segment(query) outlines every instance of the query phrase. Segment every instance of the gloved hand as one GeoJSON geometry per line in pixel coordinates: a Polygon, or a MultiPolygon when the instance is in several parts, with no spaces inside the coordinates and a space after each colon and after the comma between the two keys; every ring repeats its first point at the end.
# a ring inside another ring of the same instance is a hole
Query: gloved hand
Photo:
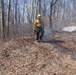
{"type": "Polygon", "coordinates": [[[36,29],[34,27],[33,32],[34,36],[36,33],[36,29]]]}

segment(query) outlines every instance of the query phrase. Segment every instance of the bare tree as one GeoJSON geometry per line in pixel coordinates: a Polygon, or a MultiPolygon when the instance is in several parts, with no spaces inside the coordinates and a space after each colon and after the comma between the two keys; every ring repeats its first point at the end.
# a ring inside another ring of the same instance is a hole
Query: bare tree
{"type": "Polygon", "coordinates": [[[22,18],[23,22],[22,24],[23,28],[23,35],[24,33],[24,27],[25,15],[25,4],[26,0],[24,0],[23,3],[23,20],[22,18]]]}
{"type": "Polygon", "coordinates": [[[15,32],[18,36],[18,32],[17,21],[17,12],[18,0],[15,0],[15,22],[14,20],[15,24],[15,30],[16,30],[15,32]]]}
{"type": "Polygon", "coordinates": [[[51,1],[50,2],[50,26],[52,29],[52,13],[53,7],[56,3],[58,0],[55,0],[55,3],[54,0],[53,0],[51,1]]]}
{"type": "Polygon", "coordinates": [[[1,0],[1,4],[2,14],[2,26],[3,30],[2,28],[3,33],[3,37],[5,40],[5,29],[6,31],[5,27],[4,18],[4,0],[1,0]]]}
{"type": "Polygon", "coordinates": [[[10,32],[9,27],[10,23],[9,25],[10,19],[10,12],[11,4],[11,0],[8,0],[8,4],[7,15],[7,26],[8,24],[7,29],[8,27],[7,32],[7,36],[9,39],[10,35],[10,32]]]}
{"type": "Polygon", "coordinates": [[[2,35],[3,30],[2,25],[2,7],[1,0],[0,1],[0,34],[2,35]]]}
{"type": "Polygon", "coordinates": [[[41,13],[41,0],[38,0],[38,6],[39,10],[38,8],[38,13],[42,14],[41,13]]]}
{"type": "Polygon", "coordinates": [[[58,23],[58,24],[57,27],[60,24],[62,26],[68,25],[69,23],[74,22],[76,23],[76,9],[75,11],[76,7],[76,1],[74,0],[65,0],[67,1],[63,0],[43,0],[45,1],[41,0],[21,0],[21,4],[19,0],[0,0],[0,31],[3,36],[3,38],[5,38],[7,33],[8,38],[11,37],[12,34],[14,35],[12,36],[15,36],[22,33],[21,31],[20,33],[20,28],[22,32],[23,30],[23,34],[24,36],[24,32],[25,30],[23,29],[27,28],[26,25],[27,23],[28,25],[29,30],[33,29],[32,28],[33,23],[36,18],[37,14],[39,13],[43,15],[44,16],[43,18],[44,20],[47,19],[48,25],[50,21],[50,28],[54,28],[52,27],[58,23]],[[13,22],[12,23],[12,24],[9,23],[13,22]],[[58,22],[57,21],[58,18],[58,22]],[[11,33],[12,31],[13,33],[11,33]]]}

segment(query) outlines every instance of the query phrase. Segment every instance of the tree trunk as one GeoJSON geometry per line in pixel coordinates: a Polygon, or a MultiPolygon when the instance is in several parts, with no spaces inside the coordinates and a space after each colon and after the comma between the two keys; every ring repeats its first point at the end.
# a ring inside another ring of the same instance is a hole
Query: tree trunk
{"type": "Polygon", "coordinates": [[[9,28],[9,24],[10,20],[9,22],[10,18],[10,9],[11,5],[9,4],[11,4],[11,0],[8,0],[8,4],[7,15],[7,26],[8,24],[7,31],[7,37],[9,38],[10,37],[10,33],[8,32],[10,32],[9,28]]]}
{"type": "Polygon", "coordinates": [[[52,28],[52,3],[50,1],[50,28],[52,28]]]}
{"type": "Polygon", "coordinates": [[[23,16],[21,17],[23,17],[22,21],[23,19],[22,26],[22,30],[24,36],[24,24],[25,16],[24,18],[25,14],[25,2],[27,1],[24,0],[23,7],[23,16]]]}
{"type": "Polygon", "coordinates": [[[3,30],[2,28],[3,32],[3,39],[5,39],[5,29],[6,31],[4,20],[4,0],[1,0],[1,4],[2,10],[2,26],[3,30]]]}
{"type": "Polygon", "coordinates": [[[13,12],[12,10],[13,14],[13,38],[15,34],[15,1],[13,0],[13,12]]]}
{"type": "Polygon", "coordinates": [[[51,1],[50,2],[50,27],[52,31],[52,13],[53,7],[56,3],[58,0],[55,0],[55,3],[54,0],[53,0],[51,1]]]}
{"type": "Polygon", "coordinates": [[[76,23],[76,0],[73,0],[73,22],[76,23]]]}
{"type": "Polygon", "coordinates": [[[43,15],[46,16],[46,10],[47,12],[46,7],[46,0],[44,0],[44,6],[43,15]]]}
{"type": "Polygon", "coordinates": [[[38,4],[39,2],[39,12],[41,15],[41,0],[39,0],[38,4]]]}
{"type": "Polygon", "coordinates": [[[3,32],[2,34],[3,31],[2,22],[2,7],[1,0],[0,1],[0,35],[1,33],[0,37],[2,37],[3,32]]]}
{"type": "Polygon", "coordinates": [[[18,0],[15,0],[15,33],[18,37],[18,32],[17,21],[17,8],[18,0]]]}

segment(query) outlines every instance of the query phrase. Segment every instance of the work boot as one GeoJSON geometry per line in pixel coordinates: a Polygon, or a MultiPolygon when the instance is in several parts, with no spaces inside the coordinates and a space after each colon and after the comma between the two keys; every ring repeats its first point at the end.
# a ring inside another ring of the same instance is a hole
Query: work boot
{"type": "Polygon", "coordinates": [[[40,38],[40,41],[42,41],[42,38],[40,38]]]}
{"type": "Polygon", "coordinates": [[[35,39],[38,40],[38,38],[35,39]]]}

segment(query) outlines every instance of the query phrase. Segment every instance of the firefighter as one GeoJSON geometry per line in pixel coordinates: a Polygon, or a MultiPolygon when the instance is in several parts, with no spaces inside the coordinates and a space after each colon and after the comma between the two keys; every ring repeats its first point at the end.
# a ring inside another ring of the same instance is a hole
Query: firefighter
{"type": "Polygon", "coordinates": [[[44,24],[41,18],[41,14],[39,14],[38,13],[37,18],[34,22],[33,29],[34,27],[34,35],[36,32],[36,40],[42,40],[42,38],[44,34],[44,24]]]}

